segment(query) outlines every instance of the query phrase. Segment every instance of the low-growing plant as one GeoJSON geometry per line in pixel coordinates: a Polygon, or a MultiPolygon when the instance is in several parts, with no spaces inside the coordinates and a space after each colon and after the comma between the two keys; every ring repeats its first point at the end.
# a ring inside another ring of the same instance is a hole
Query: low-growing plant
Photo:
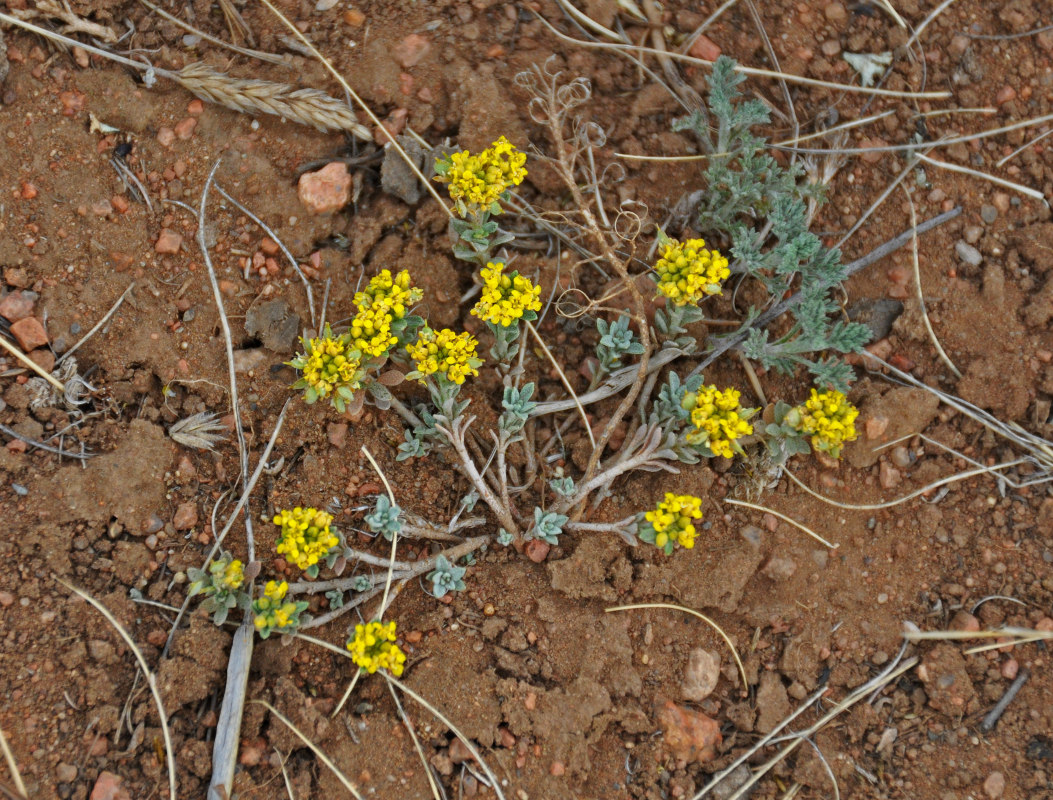
{"type": "Polygon", "coordinates": [[[562,223],[553,229],[604,279],[590,280],[572,269],[572,286],[552,307],[560,314],[595,325],[594,355],[578,370],[556,359],[538,327],[545,314],[541,278],[513,268],[515,235],[497,222],[509,207],[523,208],[511,193],[528,175],[527,155],[503,137],[479,153],[442,151],[434,159],[434,180],[446,185],[453,205],[449,229],[454,256],[470,265],[478,297],[465,316],[469,330],[434,326],[414,310],[425,298],[408,271],[381,270],[355,297],[347,325],[302,338],[302,351],[287,363],[300,373],[293,385],[309,404],[325,399],[339,413],[355,413],[366,403],[396,411],[407,424],[395,455],[398,461],[442,457],[459,471],[467,483],[455,516],[442,527],[401,509],[389,487],[364,514],[365,527],[392,543],[387,559],[351,549],[333,526],[333,514],[308,505],[278,512],[276,553],[304,573],[305,581],[268,580],[260,596],[250,601],[239,562],[226,552],[192,577],[191,592],[206,595],[205,606],[221,624],[232,607],[247,610],[261,637],[324,624],[384,592],[375,619],[357,624],[346,645],[361,673],[402,674],[406,657],[397,643],[395,621],[382,621],[392,581],[424,576],[435,598],[464,590],[473,552],[489,542],[540,551],[560,544],[568,533],[606,530],[667,553],[696,546],[703,499],[674,491],[615,523],[582,522],[587,507],[600,505],[620,477],[639,471],[678,472],[681,466],[762,451],[775,469],[809,450],[834,459],[855,436],[856,411],[845,395],[851,369],[832,354],[858,350],[867,338],[864,327],[834,319],[833,291],[844,276],[838,252],[825,248],[807,226],[822,188],[806,181],[801,166],[777,164],[752,128],[768,121],[766,108],[740,96],[732,61],[721,58],[712,71],[709,102],[713,131],[697,114],[676,124],[697,134],[710,154],[695,223],[702,236],[689,232],[679,239],[652,225],[639,203],[605,208],[605,184],[594,168],[604,132],[579,114],[589,95],[588,83],[538,66],[516,78],[532,95],[530,114],[548,130],[552,153],[541,156],[566,185],[566,205],[546,216],[562,223]],[[804,296],[787,328],[752,327],[760,307],[747,313],[740,352],[766,369],[809,370],[818,386],[803,403],[779,401],[765,409],[745,407],[741,389],[708,379],[698,367],[681,378],[674,362],[721,351],[716,337],[704,338],[705,305],[719,302],[731,282],[746,280],[762,286],[768,302],[797,287],[804,296]],[[444,542],[442,551],[407,563],[397,559],[399,541],[407,537],[444,542]],[[461,519],[479,504],[488,510],[495,533],[466,540],[458,531],[484,523],[482,518],[461,519]],[[496,422],[479,432],[471,402],[493,402],[496,422]],[[325,592],[327,612],[312,619],[303,595],[325,592]],[[482,371],[493,369],[499,393],[474,386],[482,371]],[[644,240],[653,229],[653,260],[643,260],[644,240]],[[570,458],[570,436],[589,448],[570,458]],[[339,576],[349,560],[357,565],[349,577],[339,576]],[[576,374],[589,383],[575,393],[576,374]],[[585,290],[602,288],[594,302],[585,290]],[[323,567],[336,577],[320,580],[323,567]]]}

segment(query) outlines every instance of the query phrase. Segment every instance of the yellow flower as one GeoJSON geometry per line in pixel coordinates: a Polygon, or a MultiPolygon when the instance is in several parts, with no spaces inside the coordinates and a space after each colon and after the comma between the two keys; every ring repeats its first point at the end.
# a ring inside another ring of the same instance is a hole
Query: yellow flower
{"type": "Polygon", "coordinates": [[[261,632],[261,636],[266,637],[272,629],[280,629],[298,626],[300,612],[308,605],[303,602],[283,602],[288,590],[288,584],[284,581],[277,582],[272,580],[267,582],[263,596],[253,602],[252,606],[255,613],[254,626],[261,632]]]}
{"type": "Polygon", "coordinates": [[[396,643],[396,625],[394,621],[383,623],[377,621],[356,625],[354,635],[345,645],[351,654],[353,662],[362,669],[371,674],[380,669],[387,669],[396,677],[402,676],[406,656],[396,643]]]}
{"type": "Polygon", "coordinates": [[[502,136],[488,148],[476,156],[464,151],[451,154],[444,162],[444,172],[435,179],[448,184],[451,198],[485,209],[498,200],[505,191],[521,184],[528,171],[524,168],[526,154],[519,151],[502,136]]]}
{"type": "Polygon", "coordinates": [[[665,244],[662,256],[655,264],[658,292],[671,300],[674,305],[680,306],[697,304],[703,297],[722,294],[720,284],[730,276],[728,260],[718,252],[705,249],[705,241],[701,239],[690,239],[685,242],[670,240],[665,244]]]}
{"type": "Polygon", "coordinates": [[[687,549],[693,548],[696,535],[696,530],[692,520],[702,519],[701,499],[690,495],[677,495],[667,492],[663,501],[659,503],[655,509],[646,513],[644,518],[654,530],[654,544],[668,553],[672,551],[673,545],[678,545],[687,549]]]}
{"type": "Polygon", "coordinates": [[[456,333],[449,329],[443,329],[437,332],[425,327],[420,331],[418,341],[407,346],[407,353],[416,362],[417,370],[424,376],[439,373],[455,384],[463,384],[467,375],[478,375],[477,366],[482,363],[477,357],[478,340],[466,332],[456,333]]]}
{"type": "Polygon", "coordinates": [[[541,309],[540,286],[533,285],[531,281],[515,272],[509,275],[504,274],[505,264],[501,262],[487,264],[480,272],[484,285],[480,299],[471,310],[472,314],[487,322],[504,327],[508,327],[520,319],[528,312],[536,312],[541,309]]]}
{"type": "Polygon", "coordinates": [[[327,324],[322,336],[304,341],[306,351],[287,363],[302,372],[301,378],[293,387],[305,389],[307,403],[313,403],[316,399],[329,397],[335,392],[345,400],[349,400],[352,392],[360,388],[360,358],[348,333],[335,337],[327,324]]]}
{"type": "Polygon", "coordinates": [[[303,508],[297,507],[291,510],[283,510],[272,520],[280,527],[281,531],[275,550],[303,571],[326,557],[339,543],[339,539],[330,529],[333,518],[329,513],[312,508],[303,508]]]}
{"type": "Polygon", "coordinates": [[[372,279],[364,290],[356,293],[353,299],[355,306],[361,311],[372,308],[382,307],[389,310],[393,319],[403,319],[408,308],[418,302],[423,296],[423,291],[411,285],[412,280],[408,270],[402,270],[393,278],[389,270],[385,269],[372,279]]]}
{"type": "Polygon", "coordinates": [[[360,310],[352,320],[349,333],[354,347],[363,354],[372,357],[380,357],[390,349],[397,341],[397,337],[392,333],[391,326],[393,318],[391,310],[380,304],[376,306],[360,310]]]}
{"type": "Polygon", "coordinates": [[[690,419],[695,431],[689,431],[685,437],[689,444],[704,444],[716,455],[731,458],[733,454],[732,444],[736,439],[753,433],[753,428],[746,420],[749,412],[743,409],[739,402],[740,392],[730,388],[722,392],[714,386],[704,386],[696,393],[687,393],[682,402],[682,407],[690,412],[690,419]]]}
{"type": "Polygon", "coordinates": [[[833,390],[820,393],[813,387],[810,399],[794,410],[800,415],[800,423],[796,426],[801,432],[812,435],[811,444],[816,450],[826,453],[834,458],[839,458],[844,443],[853,441],[858,437],[854,424],[859,412],[857,408],[849,402],[843,393],[833,390]]]}
{"type": "Polygon", "coordinates": [[[235,559],[228,564],[218,578],[216,582],[220,591],[232,592],[238,589],[244,584],[244,578],[243,565],[241,561],[235,559]]]}

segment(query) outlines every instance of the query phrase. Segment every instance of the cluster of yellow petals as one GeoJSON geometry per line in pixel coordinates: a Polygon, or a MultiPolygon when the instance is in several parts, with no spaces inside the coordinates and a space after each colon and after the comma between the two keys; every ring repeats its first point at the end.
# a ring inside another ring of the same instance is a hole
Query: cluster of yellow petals
{"type": "Polygon", "coordinates": [[[696,534],[693,520],[701,519],[702,515],[700,498],[689,495],[676,495],[672,493],[665,493],[665,498],[654,510],[646,513],[644,518],[655,530],[655,545],[660,548],[665,548],[668,542],[672,542],[688,549],[693,548],[696,534]]]}
{"type": "Polygon", "coordinates": [[[283,602],[288,590],[288,584],[284,581],[277,582],[272,580],[267,582],[264,591],[264,595],[253,603],[253,608],[256,614],[254,624],[257,629],[285,628],[296,621],[297,611],[297,603],[289,602],[283,602]]]}
{"type": "Polygon", "coordinates": [[[403,270],[393,277],[390,271],[385,269],[372,279],[364,290],[355,294],[353,301],[358,311],[351,323],[349,334],[354,347],[365,356],[377,358],[382,356],[398,341],[391,328],[393,322],[404,317],[408,309],[422,298],[423,291],[413,286],[409,271],[403,270]]]}
{"type": "Polygon", "coordinates": [[[284,556],[288,561],[304,571],[324,558],[339,544],[339,538],[329,529],[333,519],[332,515],[318,509],[297,507],[291,510],[282,510],[272,521],[282,529],[276,547],[277,553],[284,556]]]}
{"type": "Polygon", "coordinates": [[[843,393],[833,390],[820,393],[813,388],[809,399],[795,410],[800,414],[799,430],[811,436],[811,443],[814,448],[835,458],[839,458],[843,444],[854,440],[858,437],[854,424],[859,412],[857,408],[849,402],[843,393]]]}
{"type": "Polygon", "coordinates": [[[457,333],[449,329],[443,329],[437,332],[429,328],[423,328],[420,333],[417,342],[407,345],[407,353],[416,362],[417,370],[424,376],[440,373],[453,383],[461,385],[469,375],[478,375],[478,371],[472,364],[477,361],[478,341],[467,332],[457,333]]]}
{"type": "Polygon", "coordinates": [[[359,359],[354,353],[354,347],[348,336],[333,336],[327,328],[324,336],[309,340],[308,355],[300,357],[303,381],[321,398],[327,397],[336,389],[342,386],[347,386],[353,390],[359,388],[359,383],[356,378],[360,365],[359,359]]]}
{"type": "Polygon", "coordinates": [[[505,263],[489,263],[480,272],[484,284],[480,299],[471,310],[471,314],[487,322],[503,327],[508,327],[522,318],[527,311],[537,312],[541,309],[540,286],[533,285],[530,280],[514,272],[510,276],[504,273],[505,263]]]}
{"type": "Polygon", "coordinates": [[[701,239],[690,239],[684,242],[670,241],[665,245],[661,258],[655,264],[658,291],[677,306],[694,305],[707,296],[722,294],[720,284],[730,276],[729,261],[717,251],[705,249],[705,241],[701,239]]]}
{"type": "Polygon", "coordinates": [[[440,175],[437,179],[448,184],[450,197],[485,209],[498,200],[505,191],[522,183],[527,174],[525,167],[526,154],[518,151],[503,135],[488,148],[475,156],[466,150],[450,154],[448,168],[444,175],[440,175]]]}
{"type": "Polygon", "coordinates": [[[244,576],[243,563],[239,560],[235,559],[229,562],[220,574],[215,578],[214,583],[217,590],[221,592],[231,592],[240,588],[244,582],[244,576]]]}
{"type": "Polygon", "coordinates": [[[739,438],[753,433],[753,427],[743,417],[744,411],[740,404],[740,392],[734,389],[720,391],[714,386],[707,386],[699,389],[698,393],[687,393],[682,402],[683,407],[690,412],[690,420],[695,430],[687,432],[685,439],[692,444],[705,443],[714,455],[730,458],[733,456],[732,442],[739,438]]]}
{"type": "Polygon", "coordinates": [[[371,674],[380,669],[386,669],[396,677],[402,676],[406,656],[396,643],[396,622],[383,623],[375,621],[356,625],[354,634],[346,645],[354,663],[362,669],[371,674]]]}

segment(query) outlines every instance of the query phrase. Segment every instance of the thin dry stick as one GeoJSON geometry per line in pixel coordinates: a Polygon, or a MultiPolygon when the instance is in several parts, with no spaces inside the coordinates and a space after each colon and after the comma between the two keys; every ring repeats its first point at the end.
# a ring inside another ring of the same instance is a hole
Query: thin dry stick
{"type": "Polygon", "coordinates": [[[251,614],[246,614],[245,619],[235,632],[228,661],[223,698],[217,724],[213,749],[212,772],[208,792],[208,800],[227,800],[232,793],[245,701],[255,637],[255,628],[251,614]]]}
{"type": "Polygon", "coordinates": [[[878,510],[896,506],[943,486],[983,474],[997,475],[996,470],[1029,463],[1027,459],[1018,459],[989,467],[984,467],[965,471],[931,483],[926,486],[896,500],[881,503],[861,504],[845,504],[820,494],[809,488],[787,469],[783,471],[791,480],[807,493],[820,500],[836,507],[847,510],[858,511],[878,510]]]}
{"type": "Polygon", "coordinates": [[[642,603],[605,608],[605,613],[630,610],[654,608],[677,610],[690,614],[700,619],[712,627],[723,639],[728,646],[738,667],[742,682],[741,692],[744,697],[748,692],[749,683],[746,671],[734,644],[728,635],[717,623],[702,613],[679,605],[663,603],[642,603]]]}
{"type": "Polygon", "coordinates": [[[335,718],[343,708],[350,696],[358,681],[361,676],[361,669],[356,668],[356,670],[352,679],[344,694],[332,713],[330,718],[335,718]]]}
{"type": "MultiPolygon", "coordinates": [[[[918,239],[916,232],[912,237],[912,254],[915,288],[920,311],[927,331],[940,357],[957,378],[962,379],[962,374],[946,353],[933,328],[925,305],[921,282],[918,239]]],[[[901,187],[907,198],[911,214],[912,230],[916,231],[917,219],[915,205],[909,191],[905,187],[901,187]]]]}
{"type": "Polygon", "coordinates": [[[406,685],[389,674],[385,669],[379,672],[388,681],[428,710],[459,738],[473,757],[480,765],[492,783],[491,787],[497,795],[498,800],[506,800],[500,787],[500,783],[469,738],[464,735],[445,715],[429,702],[406,685]]]}
{"type": "MultiPolygon", "coordinates": [[[[335,78],[359,107],[363,109],[373,124],[382,130],[387,130],[369,106],[364,102],[327,58],[319,52],[306,36],[280,11],[268,0],[260,1],[301,41],[314,57],[318,59],[335,78]]],[[[417,176],[428,191],[439,203],[449,217],[453,218],[453,212],[438,193],[432,183],[421,171],[414,159],[410,158],[395,137],[389,137],[389,143],[417,176]]],[[[371,140],[372,136],[367,132],[366,139],[371,140]]]]}
{"type": "MultiPolygon", "coordinates": [[[[856,690],[810,727],[802,732],[776,755],[764,764],[743,784],[727,800],[740,800],[749,795],[751,789],[762,777],[790,754],[805,738],[813,735],[844,711],[864,698],[877,686],[886,685],[915,666],[919,660],[915,657],[906,661],[897,669],[881,675],[856,690]]],[[[701,797],[700,793],[695,799],[701,797]]]]}
{"type": "MultiPolygon", "coordinates": [[[[391,553],[388,565],[388,573],[379,612],[378,619],[382,616],[386,607],[392,579],[397,552],[398,532],[392,532],[391,553]]],[[[386,489],[391,505],[396,505],[394,492],[386,476],[366,446],[362,445],[360,449],[380,477],[386,489]]]]}
{"type": "Polygon", "coordinates": [[[532,323],[527,320],[526,327],[532,334],[544,353],[556,370],[569,394],[582,419],[591,445],[595,450],[596,442],[587,415],[576,394],[567,376],[559,363],[549,349],[532,323]]]}
{"type": "Polygon", "coordinates": [[[387,683],[388,687],[401,719],[409,734],[422,764],[432,792],[434,800],[442,800],[440,791],[435,781],[431,766],[428,762],[416,732],[412,723],[405,711],[392,683],[387,683]]]}
{"type": "Polygon", "coordinates": [[[1053,133],[1053,127],[1040,134],[1012,152],[1008,155],[996,162],[996,167],[1001,167],[1021,153],[1049,136],[1053,133]]]}
{"type": "Polygon", "coordinates": [[[906,43],[905,49],[909,49],[936,17],[956,0],[945,0],[927,16],[916,30],[912,34],[906,43]]]}
{"type": "Polygon", "coordinates": [[[25,786],[13,753],[8,744],[6,737],[3,733],[2,728],[0,728],[0,749],[2,749],[5,760],[7,764],[16,788],[24,798],[28,798],[28,793],[25,786]]]}
{"type": "MultiPolygon", "coordinates": [[[[822,87],[843,92],[912,99],[946,99],[951,97],[952,93],[948,91],[922,92],[901,91],[829,82],[791,74],[736,65],[735,71],[748,76],[778,79],[797,84],[822,87]]],[[[643,53],[656,56],[663,52],[644,46],[591,42],[568,36],[557,29],[535,10],[534,15],[547,29],[563,41],[586,48],[643,53]]],[[[665,52],[669,58],[702,67],[711,67],[713,62],[673,52],[665,52]]]]}
{"type": "MultiPolygon", "coordinates": [[[[282,428],[287,410],[291,402],[291,397],[285,403],[280,413],[273,432],[260,458],[254,471],[222,530],[218,536],[204,563],[206,568],[221,548],[224,540],[236,521],[240,512],[248,502],[249,497],[264,469],[267,463],[278,435],[282,428]]],[[[183,602],[162,652],[162,657],[165,657],[171,645],[172,640],[187,609],[192,598],[188,596],[183,602]]]]}
{"type": "Polygon", "coordinates": [[[146,73],[148,77],[159,76],[178,83],[201,99],[245,113],[267,113],[323,131],[338,130],[346,131],[365,141],[372,141],[372,133],[358,122],[350,108],[344,103],[316,89],[295,89],[287,84],[250,79],[240,79],[218,71],[203,63],[198,62],[190,64],[178,71],[170,71],[132,60],[29,23],[0,12],[0,21],[12,24],[68,46],[80,48],[96,55],[146,73]]]}
{"type": "Polygon", "coordinates": [[[333,773],[341,783],[352,795],[357,800],[364,800],[354,784],[347,778],[335,764],[319,747],[297,728],[295,724],[268,702],[260,700],[251,700],[250,702],[263,706],[274,715],[292,731],[333,773]]]}
{"type": "Polygon", "coordinates": [[[140,0],[141,3],[168,21],[197,36],[211,43],[249,57],[262,61],[288,67],[292,66],[286,58],[262,51],[242,47],[222,40],[192,26],[161,8],[146,0],[140,0]]]}
{"type": "Polygon", "coordinates": [[[796,527],[804,532],[825,546],[831,549],[837,549],[840,545],[831,543],[804,525],[781,513],[770,508],[743,501],[725,498],[723,502],[733,505],[745,507],[771,514],[796,527]]]}
{"type": "Polygon", "coordinates": [[[101,329],[116,312],[135,286],[135,282],[133,280],[111,308],[95,326],[71,348],[61,355],[61,356],[56,362],[56,367],[60,365],[101,329]]]}
{"type": "Polygon", "coordinates": [[[0,334],[0,345],[33,371],[46,380],[61,393],[65,394],[66,388],[64,384],[34,362],[30,359],[0,334]]]}
{"type": "Polygon", "coordinates": [[[933,159],[919,152],[915,154],[918,160],[930,165],[953,172],[969,175],[1021,193],[1046,203],[1044,195],[1041,191],[1030,188],[1018,183],[963,166],[944,161],[933,159]]]}
{"type": "Polygon", "coordinates": [[[312,324],[317,331],[321,329],[316,323],[316,313],[312,286],[295,258],[277,234],[260,218],[249,209],[234,198],[217,183],[215,187],[219,193],[258,225],[279,248],[301,280],[305,288],[312,324]]]}
{"type": "Polygon", "coordinates": [[[87,593],[54,575],[55,580],[96,608],[118,633],[135,656],[145,676],[157,708],[167,757],[169,780],[170,800],[177,800],[176,763],[167,718],[162,699],[160,695],[155,674],[150,669],[144,656],[134,640],[108,609],[103,604],[87,593]]]}

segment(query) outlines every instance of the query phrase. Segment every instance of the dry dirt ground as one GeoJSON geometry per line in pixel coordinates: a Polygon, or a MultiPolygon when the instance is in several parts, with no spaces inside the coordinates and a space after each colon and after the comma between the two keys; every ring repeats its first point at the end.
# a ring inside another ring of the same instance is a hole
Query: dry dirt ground
{"type": "MultiPolygon", "coordinates": [[[[381,191],[376,158],[356,161],[356,203],[335,214],[313,215],[299,202],[295,183],[303,167],[339,157],[370,156],[374,146],[201,102],[164,79],[149,89],[133,71],[5,27],[8,73],[0,88],[0,313],[37,320],[48,338],[33,354],[45,366],[79,340],[134,282],[125,304],[75,356],[97,393],[83,416],[28,406],[27,373],[10,357],[0,378],[0,507],[8,521],[0,540],[0,719],[31,798],[148,798],[168,795],[157,713],[130,651],[99,615],[58,582],[74,583],[104,603],[137,641],[157,677],[173,733],[181,798],[204,798],[231,634],[195,613],[162,660],[172,612],[131,598],[178,607],[185,597],[187,568],[200,565],[211,541],[216,501],[237,487],[238,455],[230,439],[212,453],[179,447],[165,433],[171,422],[204,409],[230,414],[223,343],[190,212],[214,161],[222,157],[217,181],[268,224],[307,268],[318,301],[330,279],[329,318],[343,318],[360,275],[408,267],[427,294],[433,323],[473,325],[457,298],[472,284],[468,268],[450,258],[444,219],[431,198],[410,205],[381,191]],[[152,198],[152,210],[132,196],[109,162],[118,149],[152,198]],[[16,435],[96,456],[84,463],[23,445],[16,435]],[[92,117],[123,132],[110,135],[88,126],[92,117]]],[[[1046,486],[1004,490],[985,476],[953,484],[946,493],[878,510],[843,510],[811,498],[784,479],[760,501],[839,543],[831,552],[778,518],[721,503],[751,479],[741,463],[623,481],[600,519],[620,518],[668,489],[704,495],[707,528],[695,549],[669,557],[608,535],[565,535],[542,564],[494,546],[468,570],[467,590],[441,603],[410,583],[391,608],[410,662],[404,680],[461,726],[505,783],[507,798],[688,798],[823,684],[823,712],[896,658],[904,620],[923,628],[1053,625],[1053,500],[1046,486]],[[690,761],[673,745],[695,711],[716,720],[723,738],[713,761],[690,761]],[[671,601],[706,613],[726,630],[742,654],[750,685],[744,693],[725,643],[702,621],[668,609],[605,613],[613,604],[671,601]],[[700,648],[721,658],[720,683],[706,699],[690,703],[688,667],[700,648]]],[[[772,68],[771,50],[785,73],[858,83],[841,52],[896,54],[886,89],[950,90],[951,99],[919,102],[788,85],[804,133],[835,111],[840,122],[892,109],[892,115],[851,132],[847,146],[872,146],[971,134],[1046,115],[1042,125],[935,149],[931,156],[1017,182],[1053,199],[1053,138],[999,162],[1048,127],[1053,104],[1053,39],[1046,0],[957,0],[912,42],[879,2],[757,2],[758,20],[742,0],[708,28],[710,42],[745,65],[772,68]],[[982,107],[991,113],[919,114],[982,107]]],[[[585,38],[555,1],[313,2],[278,3],[383,118],[475,150],[503,133],[519,144],[547,145],[512,78],[555,52],[559,68],[593,82],[589,115],[609,132],[604,164],[621,154],[674,155],[695,152],[691,137],[669,130],[680,111],[667,92],[621,55],[556,39],[533,10],[570,37],[585,38]]],[[[846,301],[900,299],[905,309],[877,348],[915,376],[1047,438],[1053,388],[1053,224],[1044,201],[930,165],[905,180],[921,219],[960,205],[961,216],[920,239],[920,277],[930,320],[960,379],[939,358],[920,317],[909,247],[877,262],[846,285],[846,301]]],[[[1045,642],[967,655],[963,643],[925,643],[908,651],[923,662],[812,738],[846,798],[1053,798],[1053,671],[1045,642]],[[1030,675],[993,730],[979,723],[1025,669],[1030,675]]],[[[380,488],[359,447],[367,445],[395,486],[402,506],[431,519],[448,520],[467,485],[440,458],[396,464],[402,421],[374,408],[352,421],[295,400],[274,449],[284,468],[263,478],[250,509],[257,520],[275,508],[340,501],[345,531],[361,527],[362,507],[380,488]]],[[[370,798],[430,798],[424,771],[382,680],[363,680],[341,718],[328,717],[352,676],[347,660],[312,645],[272,638],[256,648],[248,697],[269,701],[307,733],[370,798]]],[[[916,437],[894,452],[873,449],[899,435],[924,434],[986,464],[1013,460],[1020,452],[930,396],[861,370],[851,396],[861,409],[861,438],[834,469],[800,457],[791,467],[800,480],[844,504],[889,501],[970,466],[916,437]]],[[[211,207],[212,249],[245,371],[238,378],[253,464],[289,394],[288,333],[249,334],[245,318],[268,300],[307,320],[305,290],[249,217],[219,201],[211,207]]],[[[171,70],[200,59],[237,74],[342,92],[317,62],[295,51],[271,12],[253,1],[240,8],[258,49],[286,56],[286,64],[265,64],[192,40],[136,2],[73,0],[72,12],[130,36],[118,45],[171,70]]],[[[342,797],[346,791],[303,743],[259,705],[247,707],[235,790],[239,798],[342,797]]],[[[817,229],[836,243],[907,164],[899,153],[851,154],[833,176],[817,229]]],[[[632,162],[617,196],[644,202],[658,221],[701,180],[698,163],[632,162]]],[[[446,728],[405,701],[447,797],[492,797],[446,728]]],[[[758,784],[754,798],[834,796],[830,776],[812,746],[802,745],[758,784]]],[[[849,260],[910,227],[910,210],[899,188],[843,246],[849,260]]],[[[592,341],[552,313],[541,330],[565,364],[580,363],[592,341]]],[[[671,47],[702,23],[715,3],[669,2],[661,16],[671,47]]],[[[586,0],[576,5],[603,25],[622,24],[633,41],[649,41],[647,28],[612,0],[586,0]]],[[[226,41],[231,36],[217,3],[165,3],[171,13],[226,41]]],[[[791,124],[781,83],[754,77],[746,88],[776,109],[771,138],[787,138],[791,124]]],[[[561,187],[539,167],[520,192],[541,208],[559,207],[561,187]]],[[[760,375],[769,397],[801,397],[807,379],[760,375]]],[[[283,574],[273,555],[273,525],[256,523],[264,576],[283,574]]],[[[521,257],[550,290],[554,258],[536,250],[521,257]]],[[[932,4],[891,0],[912,29],[922,24],[932,4]]],[[[755,396],[735,360],[711,373],[755,396]]],[[[493,408],[495,383],[471,388],[474,409],[493,408]]],[[[684,81],[704,93],[706,69],[682,65],[684,81]]],[[[561,395],[559,380],[542,374],[541,393],[561,395]]],[[[346,616],[323,634],[341,646],[346,616]]],[[[793,725],[809,726],[822,712],[810,708],[793,725]]],[[[384,548],[351,532],[357,546],[384,548]]],[[[413,543],[401,557],[427,554],[413,543]]]]}

